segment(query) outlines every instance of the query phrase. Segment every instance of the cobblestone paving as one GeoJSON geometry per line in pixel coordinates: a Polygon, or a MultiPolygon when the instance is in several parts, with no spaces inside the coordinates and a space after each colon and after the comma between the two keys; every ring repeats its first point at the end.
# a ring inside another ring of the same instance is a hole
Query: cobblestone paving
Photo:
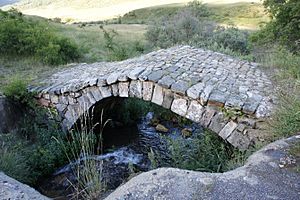
{"type": "Polygon", "coordinates": [[[187,46],[178,46],[172,48],[156,51],[140,57],[118,62],[102,62],[90,64],[78,64],[67,69],[56,73],[42,82],[42,86],[30,89],[39,92],[39,100],[42,105],[56,107],[63,117],[63,123],[66,128],[70,128],[82,113],[102,99],[110,96],[129,97],[135,97],[158,104],[180,115],[200,123],[217,133],[235,146],[245,149],[257,135],[256,122],[271,115],[274,105],[274,87],[269,79],[257,64],[233,58],[223,54],[187,46]],[[236,117],[228,117],[233,111],[240,114],[236,117]]]}

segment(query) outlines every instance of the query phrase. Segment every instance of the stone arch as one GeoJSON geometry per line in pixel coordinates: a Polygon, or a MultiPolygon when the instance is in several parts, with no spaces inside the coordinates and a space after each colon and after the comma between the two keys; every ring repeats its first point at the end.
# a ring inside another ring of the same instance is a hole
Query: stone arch
{"type": "Polygon", "coordinates": [[[178,46],[167,49],[159,50],[140,57],[118,62],[104,62],[89,64],[82,63],[56,73],[43,82],[48,85],[29,89],[39,93],[38,100],[42,105],[56,107],[62,118],[62,123],[66,129],[70,128],[80,115],[100,100],[111,96],[128,97],[133,97],[153,102],[195,122],[215,132],[234,146],[241,148],[247,148],[251,142],[257,139],[261,133],[260,122],[270,116],[275,104],[274,87],[266,74],[262,72],[258,64],[239,60],[223,54],[187,46],[178,46]]]}
{"type": "Polygon", "coordinates": [[[70,129],[84,112],[86,112],[94,105],[98,102],[106,98],[113,97],[120,97],[124,98],[129,97],[139,98],[145,101],[149,101],[170,110],[175,113],[192,121],[198,123],[204,127],[209,129],[216,133],[225,140],[232,144],[234,146],[243,149],[248,147],[251,141],[251,139],[247,133],[255,128],[255,119],[248,116],[239,118],[229,119],[221,108],[220,103],[212,101],[206,101],[203,99],[194,99],[188,96],[176,92],[169,88],[165,88],[159,84],[151,81],[131,80],[132,81],[117,82],[110,85],[95,85],[84,88],[76,92],[68,92],[60,95],[52,94],[43,94],[39,100],[42,105],[47,106],[55,107],[58,111],[62,119],[62,124],[65,129],[70,129]]]}

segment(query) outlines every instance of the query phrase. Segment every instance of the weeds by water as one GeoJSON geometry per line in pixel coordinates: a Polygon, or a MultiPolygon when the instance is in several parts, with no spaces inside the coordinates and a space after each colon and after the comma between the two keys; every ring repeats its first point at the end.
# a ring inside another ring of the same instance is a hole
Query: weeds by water
{"type": "Polygon", "coordinates": [[[236,149],[216,135],[216,134],[206,130],[205,133],[197,136],[192,139],[191,138],[187,139],[182,137],[175,138],[177,139],[172,138],[162,137],[167,140],[168,151],[169,161],[162,160],[160,153],[155,151],[151,149],[148,154],[148,158],[151,163],[151,168],[154,169],[160,167],[172,167],[191,170],[209,172],[224,172],[242,166],[246,161],[246,160],[254,150],[244,151],[240,151],[236,149]]]}
{"type": "Polygon", "coordinates": [[[99,161],[94,158],[95,154],[99,155],[103,153],[103,145],[102,132],[108,121],[103,122],[103,110],[101,116],[101,120],[99,123],[93,124],[93,109],[92,110],[92,114],[85,113],[81,116],[79,120],[80,124],[77,126],[75,125],[74,129],[70,131],[68,135],[67,142],[63,141],[66,139],[59,138],[55,138],[57,142],[61,145],[63,151],[72,165],[73,167],[73,172],[77,178],[76,182],[69,181],[75,192],[72,194],[72,198],[79,199],[95,199],[100,196],[103,191],[105,191],[106,186],[105,184],[105,180],[103,180],[103,161],[99,161]],[[94,132],[96,126],[100,126],[100,130],[98,134],[94,132]]]}

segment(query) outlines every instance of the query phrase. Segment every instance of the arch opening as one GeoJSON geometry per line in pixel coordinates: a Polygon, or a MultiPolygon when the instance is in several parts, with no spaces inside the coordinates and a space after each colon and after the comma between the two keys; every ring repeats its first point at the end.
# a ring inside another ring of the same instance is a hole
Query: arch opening
{"type": "MultiPolygon", "coordinates": [[[[215,172],[221,172],[226,171],[226,164],[234,152],[234,148],[217,135],[206,131],[202,126],[175,113],[169,110],[150,102],[146,102],[137,98],[108,97],[99,101],[89,108],[89,112],[88,116],[92,116],[92,127],[98,132],[99,127],[93,125],[98,124],[101,120],[104,121],[111,119],[103,131],[103,151],[101,155],[96,155],[102,162],[104,175],[103,176],[107,184],[107,188],[113,190],[129,178],[132,174],[150,170],[159,167],[173,167],[192,170],[215,172]]],[[[70,180],[75,179],[68,170],[59,176],[66,176],[70,180]]],[[[78,119],[76,127],[80,127],[80,119],[78,119]]],[[[60,183],[56,183],[56,186],[60,183]]]]}

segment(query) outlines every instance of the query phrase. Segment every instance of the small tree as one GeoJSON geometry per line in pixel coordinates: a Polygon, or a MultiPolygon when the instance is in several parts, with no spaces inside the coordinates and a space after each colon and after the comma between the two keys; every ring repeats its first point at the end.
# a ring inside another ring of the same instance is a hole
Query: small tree
{"type": "Polygon", "coordinates": [[[261,42],[266,43],[276,41],[280,44],[288,47],[291,51],[295,52],[299,52],[300,48],[300,0],[265,0],[263,4],[268,12],[269,12],[271,17],[271,21],[258,33],[253,37],[254,42],[261,42]]]}

